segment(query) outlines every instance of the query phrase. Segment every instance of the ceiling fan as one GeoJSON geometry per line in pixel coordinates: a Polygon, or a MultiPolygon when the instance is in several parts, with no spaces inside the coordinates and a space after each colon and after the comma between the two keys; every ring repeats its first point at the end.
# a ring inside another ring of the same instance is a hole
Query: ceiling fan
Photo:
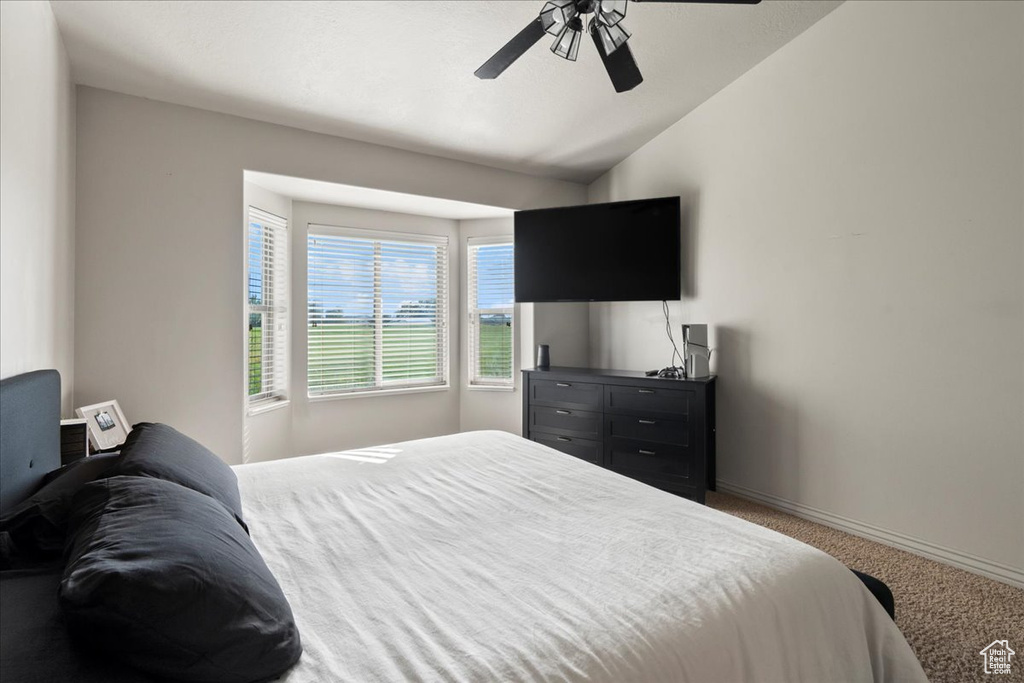
{"type": "MultiPolygon", "coordinates": [[[[557,55],[572,62],[576,60],[584,27],[583,16],[593,14],[586,26],[586,30],[591,36],[616,92],[626,92],[644,81],[627,42],[631,35],[622,24],[629,0],[548,0],[539,15],[473,73],[480,79],[494,79],[541,39],[546,33],[557,37],[550,49],[557,55]]],[[[758,4],[761,0],[633,0],[631,1],[691,3],[739,4],[758,4]]]]}

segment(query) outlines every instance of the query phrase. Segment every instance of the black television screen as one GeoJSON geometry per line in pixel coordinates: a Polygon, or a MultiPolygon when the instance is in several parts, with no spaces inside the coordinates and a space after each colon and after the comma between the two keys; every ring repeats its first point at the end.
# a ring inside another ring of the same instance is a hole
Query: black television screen
{"type": "Polygon", "coordinates": [[[514,221],[515,300],[519,302],[679,300],[681,291],[680,252],[680,197],[654,199],[515,212],[514,221]]]}

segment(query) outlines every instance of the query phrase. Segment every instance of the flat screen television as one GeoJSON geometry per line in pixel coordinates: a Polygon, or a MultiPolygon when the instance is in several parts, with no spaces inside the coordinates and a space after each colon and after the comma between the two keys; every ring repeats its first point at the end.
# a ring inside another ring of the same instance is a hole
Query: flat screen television
{"type": "Polygon", "coordinates": [[[680,197],[663,198],[522,211],[516,212],[514,218],[514,269],[516,302],[679,300],[681,289],[680,197]]]}

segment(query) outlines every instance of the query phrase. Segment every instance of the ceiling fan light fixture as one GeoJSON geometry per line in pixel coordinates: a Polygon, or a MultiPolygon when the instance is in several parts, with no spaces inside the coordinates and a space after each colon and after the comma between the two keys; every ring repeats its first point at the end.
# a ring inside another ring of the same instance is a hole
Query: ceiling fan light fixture
{"type": "Polygon", "coordinates": [[[582,28],[583,30],[582,22],[578,16],[573,16],[567,23],[552,46],[551,51],[558,56],[571,61],[576,61],[579,48],[581,42],[582,28]]]}
{"type": "MultiPolygon", "coordinates": [[[[563,59],[576,61],[584,29],[588,33],[616,92],[629,92],[644,81],[628,42],[631,36],[622,24],[630,1],[637,2],[642,0],[546,0],[539,14],[473,73],[478,79],[491,80],[499,76],[546,35],[556,36],[550,50],[563,59]]],[[[683,3],[742,4],[747,5],[759,4],[762,0],[645,0],[650,2],[683,3]]]]}
{"type": "Polygon", "coordinates": [[[597,14],[603,24],[607,26],[616,26],[625,17],[627,8],[627,0],[600,0],[598,5],[597,14]]]}
{"type": "Polygon", "coordinates": [[[558,36],[562,33],[570,21],[578,15],[578,11],[574,0],[549,0],[544,6],[540,13],[541,22],[545,32],[551,35],[558,36]]]}
{"type": "Polygon", "coordinates": [[[628,41],[631,35],[620,22],[610,26],[605,24],[598,20],[591,21],[591,31],[596,33],[607,55],[611,54],[628,41]]]}

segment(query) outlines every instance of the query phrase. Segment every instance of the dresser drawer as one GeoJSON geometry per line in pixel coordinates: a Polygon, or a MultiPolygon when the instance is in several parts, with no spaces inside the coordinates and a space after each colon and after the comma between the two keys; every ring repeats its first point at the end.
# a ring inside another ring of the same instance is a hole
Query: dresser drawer
{"type": "Polygon", "coordinates": [[[531,379],[530,384],[530,404],[538,404],[555,405],[559,407],[601,411],[603,396],[603,385],[599,384],[568,381],[531,379]]]}
{"type": "Polygon", "coordinates": [[[605,385],[604,406],[606,412],[669,416],[678,418],[689,414],[691,404],[695,397],[694,392],[674,389],[665,389],[658,387],[605,385]]]}
{"type": "Polygon", "coordinates": [[[541,406],[531,406],[529,410],[529,426],[531,439],[535,432],[544,432],[550,434],[591,439],[598,441],[602,439],[603,424],[602,413],[596,412],[584,411],[566,408],[560,408],[541,406]]]}
{"type": "Polygon", "coordinates": [[[532,440],[562,452],[592,463],[600,465],[602,458],[602,446],[601,442],[573,437],[559,436],[537,432],[531,435],[532,440]]]}
{"type": "Polygon", "coordinates": [[[605,436],[610,437],[619,437],[686,446],[691,444],[691,433],[689,421],[685,419],[670,419],[652,416],[616,415],[605,415],[605,436]]]}
{"type": "Polygon", "coordinates": [[[678,481],[686,481],[695,476],[692,452],[688,447],[620,438],[610,438],[607,443],[605,466],[615,471],[628,475],[636,475],[642,478],[668,478],[678,481]]]}

